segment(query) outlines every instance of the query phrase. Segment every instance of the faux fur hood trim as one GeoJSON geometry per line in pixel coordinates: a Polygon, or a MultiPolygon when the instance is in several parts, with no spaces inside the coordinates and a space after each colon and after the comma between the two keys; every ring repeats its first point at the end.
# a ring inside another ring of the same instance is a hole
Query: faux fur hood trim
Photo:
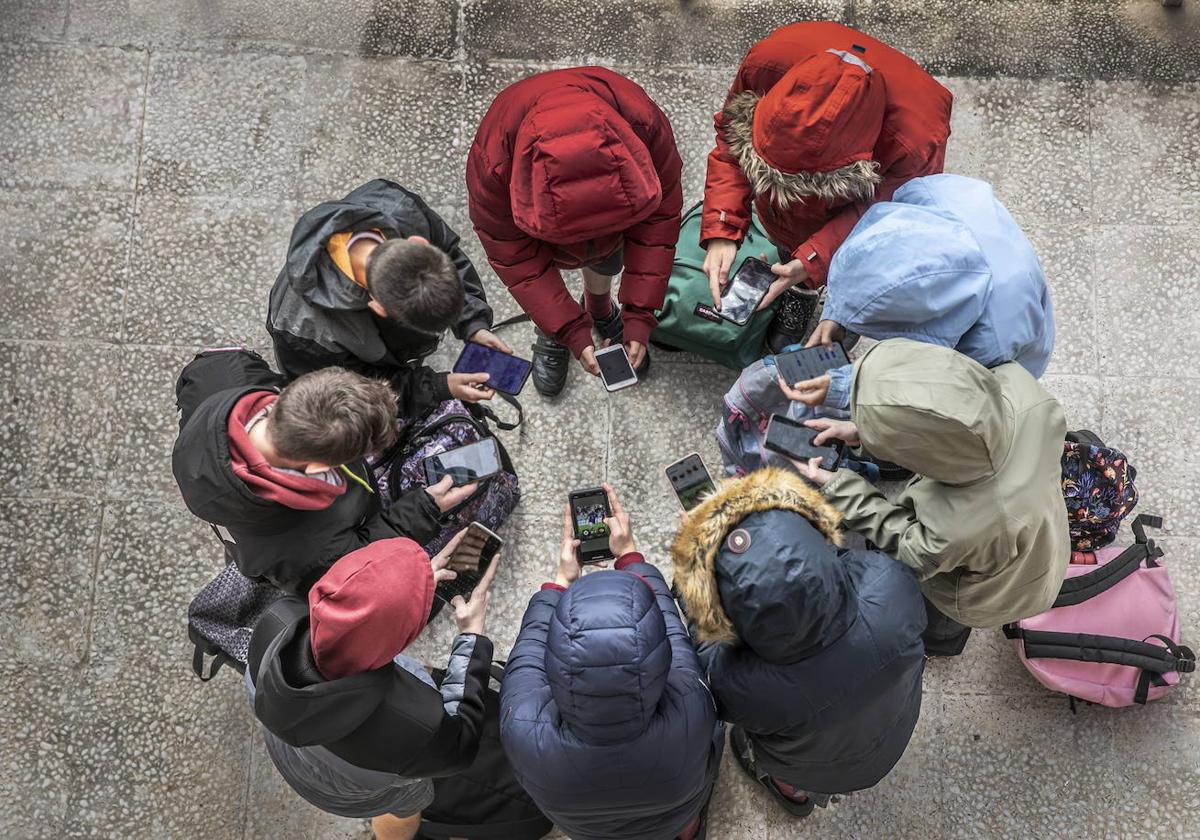
{"type": "Polygon", "coordinates": [[[743,477],[722,482],[714,494],[690,513],[681,526],[670,550],[675,568],[674,581],[684,601],[688,618],[695,623],[699,641],[737,644],[738,638],[732,622],[721,604],[714,564],[728,533],[751,514],[774,509],[791,510],[804,518],[834,545],[841,545],[841,514],[828,503],[819,491],[792,472],[778,468],[764,468],[743,477]]]}
{"type": "Polygon", "coordinates": [[[811,196],[832,205],[871,200],[882,178],[877,160],[860,160],[827,172],[806,172],[788,173],[772,167],[763,159],[754,146],[754,114],[762,95],[751,91],[743,91],[731,97],[723,110],[721,134],[750,183],[754,196],[767,195],[773,205],[782,210],[811,196]]]}

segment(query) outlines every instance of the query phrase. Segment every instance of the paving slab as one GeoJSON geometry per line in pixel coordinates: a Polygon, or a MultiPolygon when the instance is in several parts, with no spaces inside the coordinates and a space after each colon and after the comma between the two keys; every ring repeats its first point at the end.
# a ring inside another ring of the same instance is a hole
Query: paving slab
{"type": "Polygon", "coordinates": [[[65,187],[128,191],[134,188],[147,56],[138,50],[84,49],[75,46],[30,42],[0,44],[0,115],[0,187],[65,187]]]}
{"type": "Polygon", "coordinates": [[[0,16],[0,38],[7,40],[23,40],[27,38],[51,38],[61,35],[65,28],[69,0],[6,0],[3,16],[0,16]]]}
{"type": "Polygon", "coordinates": [[[1083,225],[1062,225],[1050,223],[1025,226],[1025,231],[1038,256],[1046,278],[1054,312],[1055,345],[1047,372],[1080,376],[1098,373],[1100,340],[1099,320],[1095,289],[1096,279],[1095,250],[1089,226],[1083,225]]]}

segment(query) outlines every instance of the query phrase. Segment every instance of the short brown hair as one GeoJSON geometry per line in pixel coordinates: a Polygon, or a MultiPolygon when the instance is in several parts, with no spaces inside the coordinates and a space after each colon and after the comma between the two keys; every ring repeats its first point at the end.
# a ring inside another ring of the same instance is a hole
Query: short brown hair
{"type": "Polygon", "coordinates": [[[354,461],[368,454],[380,452],[392,445],[396,437],[397,398],[386,381],[368,378],[339,367],[331,367],[307,373],[286,386],[272,406],[270,414],[272,446],[281,457],[297,462],[339,465],[354,461]]]}
{"type": "Polygon", "coordinates": [[[426,332],[439,333],[454,324],[461,313],[465,302],[465,290],[453,263],[444,251],[428,243],[405,239],[390,239],[377,246],[369,256],[366,268],[366,283],[369,294],[382,305],[388,316],[406,325],[426,332]]]}

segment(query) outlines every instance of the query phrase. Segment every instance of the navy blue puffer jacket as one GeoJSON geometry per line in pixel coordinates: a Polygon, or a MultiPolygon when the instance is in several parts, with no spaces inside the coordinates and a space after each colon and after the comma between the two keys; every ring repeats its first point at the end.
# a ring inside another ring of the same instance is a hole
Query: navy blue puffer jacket
{"type": "Polygon", "coordinates": [[[700,654],[722,718],[745,729],[758,769],[809,792],[836,794],[868,788],[882,779],[904,753],[920,713],[924,654],[921,636],[926,620],[925,607],[912,571],[883,552],[841,549],[836,545],[839,516],[820,494],[792,472],[768,468],[724,484],[690,515],[674,542],[675,580],[701,646],[700,654]]]}
{"type": "Polygon", "coordinates": [[[547,588],[532,597],[507,665],[501,692],[501,738],[516,775],[536,804],[574,840],[671,840],[702,811],[718,773],[724,734],[690,639],[661,573],[635,553],[618,560],[617,570],[592,572],[564,590],[547,588]]]}

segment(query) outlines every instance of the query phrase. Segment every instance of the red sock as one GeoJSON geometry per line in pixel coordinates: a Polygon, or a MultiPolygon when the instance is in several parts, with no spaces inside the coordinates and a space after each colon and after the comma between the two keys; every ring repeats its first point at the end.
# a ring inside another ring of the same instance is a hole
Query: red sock
{"type": "Polygon", "coordinates": [[[694,840],[700,828],[701,823],[701,819],[698,815],[682,830],[678,836],[677,840],[694,840]]]}
{"type": "Polygon", "coordinates": [[[772,784],[786,797],[800,804],[802,804],[808,800],[808,796],[804,791],[800,791],[790,784],[771,779],[772,784]]]}
{"type": "Polygon", "coordinates": [[[612,311],[612,301],[609,293],[595,294],[584,290],[584,307],[587,313],[594,319],[605,318],[611,315],[612,311]]]}

